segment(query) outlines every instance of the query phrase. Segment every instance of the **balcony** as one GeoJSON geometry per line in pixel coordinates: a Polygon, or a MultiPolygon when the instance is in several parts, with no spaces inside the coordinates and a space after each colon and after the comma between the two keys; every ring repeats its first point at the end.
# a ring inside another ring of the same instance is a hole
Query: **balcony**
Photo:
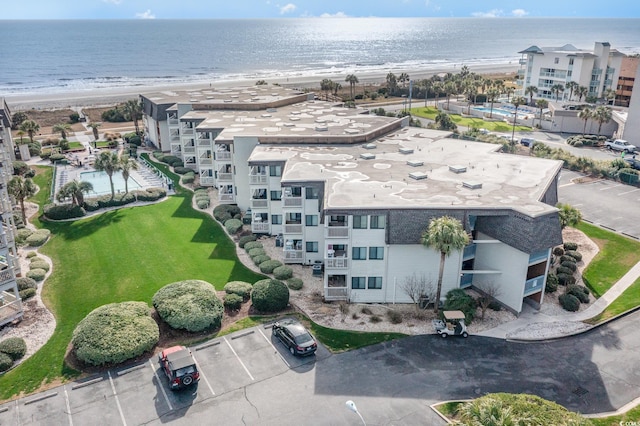
{"type": "Polygon", "coordinates": [[[232,173],[226,173],[218,172],[217,177],[218,181],[221,182],[229,182],[233,181],[233,177],[232,173]]]}
{"type": "Polygon", "coordinates": [[[302,234],[302,225],[300,224],[285,224],[284,227],[283,232],[286,234],[302,234]]]}
{"type": "Polygon", "coordinates": [[[174,117],[171,117],[167,119],[168,126],[177,126],[179,124],[179,120],[178,119],[174,117]]]}
{"type": "Polygon", "coordinates": [[[207,186],[211,186],[215,184],[215,180],[214,178],[209,176],[203,177],[201,175],[200,180],[200,184],[203,185],[207,186]]]}
{"type": "Polygon", "coordinates": [[[268,180],[268,178],[265,174],[262,174],[258,175],[249,175],[250,179],[250,184],[266,184],[268,180]]]}
{"type": "Polygon", "coordinates": [[[283,197],[282,199],[284,208],[285,207],[301,207],[302,205],[302,197],[283,197]]]}
{"type": "Polygon", "coordinates": [[[183,148],[183,152],[186,154],[191,154],[195,153],[195,147],[193,146],[184,146],[183,148]]]}
{"type": "Polygon", "coordinates": [[[212,165],[213,163],[213,162],[212,158],[208,157],[200,157],[199,159],[199,163],[202,165],[212,165]]]}
{"type": "Polygon", "coordinates": [[[268,233],[270,230],[270,224],[267,222],[252,222],[251,226],[253,234],[254,233],[268,233]]]}
{"type": "Polygon", "coordinates": [[[251,201],[251,205],[252,209],[259,208],[267,208],[268,206],[268,200],[266,199],[252,199],[251,201]]]}
{"type": "Polygon", "coordinates": [[[526,65],[527,63],[527,59],[523,58],[522,58],[520,59],[519,60],[519,65],[526,65]]]}
{"type": "Polygon", "coordinates": [[[231,159],[231,152],[227,151],[216,151],[215,153],[215,157],[216,161],[232,160],[231,159]]]}
{"type": "Polygon", "coordinates": [[[348,268],[348,261],[349,259],[345,257],[338,257],[334,258],[326,258],[325,261],[325,265],[327,269],[344,269],[348,268]]]}
{"type": "Polygon", "coordinates": [[[325,238],[345,238],[349,237],[349,227],[347,226],[338,226],[329,224],[325,229],[326,230],[325,234],[325,238]]]}
{"type": "Polygon", "coordinates": [[[284,263],[301,263],[303,258],[303,251],[301,250],[287,249],[282,251],[284,252],[283,253],[284,263]]]}
{"type": "Polygon", "coordinates": [[[194,135],[194,129],[192,128],[182,128],[181,131],[182,135],[194,135]]]}
{"type": "Polygon", "coordinates": [[[327,301],[336,301],[347,300],[348,293],[348,289],[345,285],[345,287],[324,287],[324,299],[327,301]]]}
{"type": "Polygon", "coordinates": [[[13,274],[11,269],[3,269],[0,273],[0,286],[15,279],[14,274],[13,274]]]}
{"type": "Polygon", "coordinates": [[[2,291],[4,292],[0,292],[0,326],[11,322],[23,316],[21,300],[11,293],[6,291],[2,291]]]}
{"type": "Polygon", "coordinates": [[[523,296],[527,296],[541,291],[544,283],[545,277],[546,276],[543,275],[530,279],[525,282],[525,287],[523,296]]]}

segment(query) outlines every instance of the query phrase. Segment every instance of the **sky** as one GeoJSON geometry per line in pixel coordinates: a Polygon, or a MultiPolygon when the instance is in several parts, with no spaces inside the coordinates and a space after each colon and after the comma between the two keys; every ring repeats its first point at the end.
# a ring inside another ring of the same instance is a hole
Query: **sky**
{"type": "Polygon", "coordinates": [[[295,18],[306,17],[329,18],[358,17],[476,17],[501,18],[546,17],[640,18],[640,3],[636,0],[621,0],[611,3],[604,1],[566,0],[293,0],[287,1],[265,0],[36,0],[0,0],[0,19],[221,19],[244,18],[295,18]]]}

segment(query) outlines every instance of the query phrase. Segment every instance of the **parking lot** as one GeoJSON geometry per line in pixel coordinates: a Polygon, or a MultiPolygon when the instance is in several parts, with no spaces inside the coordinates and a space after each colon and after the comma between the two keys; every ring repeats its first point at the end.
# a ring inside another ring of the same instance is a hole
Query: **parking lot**
{"type": "Polygon", "coordinates": [[[167,378],[161,370],[156,357],[142,363],[124,368],[112,370],[30,396],[0,406],[0,425],[87,425],[91,424],[128,425],[149,423],[168,415],[174,418],[177,412],[181,416],[185,415],[194,404],[225,394],[307,364],[315,363],[317,357],[327,357],[330,353],[320,344],[316,355],[303,358],[293,357],[277,338],[271,336],[270,326],[259,326],[215,339],[191,348],[201,375],[200,382],[194,387],[175,392],[169,390],[167,378]]]}

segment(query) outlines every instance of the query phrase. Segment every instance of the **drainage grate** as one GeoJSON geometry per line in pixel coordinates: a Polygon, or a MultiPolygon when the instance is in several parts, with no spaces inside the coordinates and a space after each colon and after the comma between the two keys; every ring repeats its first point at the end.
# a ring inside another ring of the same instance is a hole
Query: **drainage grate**
{"type": "Polygon", "coordinates": [[[579,386],[571,392],[578,396],[583,396],[590,392],[584,388],[580,386],[579,386]]]}

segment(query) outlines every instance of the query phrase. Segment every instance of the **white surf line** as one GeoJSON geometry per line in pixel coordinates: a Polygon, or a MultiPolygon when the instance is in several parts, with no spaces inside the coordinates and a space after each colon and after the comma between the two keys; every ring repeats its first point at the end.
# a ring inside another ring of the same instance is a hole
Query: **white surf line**
{"type": "Polygon", "coordinates": [[[204,380],[207,386],[213,395],[216,396],[216,394],[205,375],[204,376],[203,370],[195,357],[194,356],[194,360],[196,364],[200,377],[202,377],[204,380]]]}
{"type": "Polygon", "coordinates": [[[150,358],[149,363],[150,367],[152,370],[158,384],[158,386],[162,392],[162,393],[169,408],[169,411],[173,411],[172,405],[171,404],[168,398],[168,396],[163,385],[162,385],[161,381],[153,364],[150,358]]]}
{"type": "Polygon", "coordinates": [[[271,341],[262,331],[263,330],[258,329],[258,330],[260,333],[274,350],[279,356],[286,365],[290,368],[291,366],[287,361],[280,353],[275,347],[271,341]]]}
{"type": "Polygon", "coordinates": [[[118,398],[113,380],[110,371],[108,371],[108,375],[113,394],[116,402],[117,406],[123,425],[126,426],[127,424],[118,398]]]}
{"type": "Polygon", "coordinates": [[[67,390],[66,385],[63,386],[66,406],[69,423],[70,426],[73,426],[73,422],[71,412],[70,403],[67,390]]]}
{"type": "Polygon", "coordinates": [[[601,188],[600,191],[602,191],[612,189],[623,185],[621,184],[616,184],[618,185],[608,186],[610,187],[601,188]]]}
{"type": "Polygon", "coordinates": [[[254,377],[251,374],[248,369],[237,354],[226,338],[226,337],[223,336],[224,341],[225,341],[242,366],[253,382],[254,381],[255,381],[254,377]]]}
{"type": "Polygon", "coordinates": [[[619,196],[624,195],[638,191],[640,191],[640,189],[635,189],[621,193],[617,194],[619,196]]]}

